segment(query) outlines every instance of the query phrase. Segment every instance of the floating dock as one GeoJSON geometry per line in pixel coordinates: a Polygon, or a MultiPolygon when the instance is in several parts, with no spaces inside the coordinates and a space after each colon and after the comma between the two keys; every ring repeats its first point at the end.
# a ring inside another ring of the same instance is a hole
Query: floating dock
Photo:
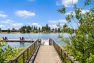
{"type": "Polygon", "coordinates": [[[23,40],[17,39],[6,39],[8,40],[4,40],[0,41],[1,42],[33,42],[37,40],[35,39],[27,39],[23,40]]]}

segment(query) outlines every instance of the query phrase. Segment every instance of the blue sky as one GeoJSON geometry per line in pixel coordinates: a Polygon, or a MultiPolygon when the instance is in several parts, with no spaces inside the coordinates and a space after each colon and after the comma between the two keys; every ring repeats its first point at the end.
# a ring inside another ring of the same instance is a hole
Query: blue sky
{"type": "MultiPolygon", "coordinates": [[[[53,28],[57,28],[57,26],[56,26],[58,22],[60,22],[62,26],[65,22],[66,24],[66,21],[64,17],[65,16],[61,14],[56,11],[60,8],[62,8],[63,5],[67,7],[67,12],[68,12],[72,11],[72,7],[71,4],[72,0],[0,0],[0,28],[5,29],[11,28],[10,29],[13,27],[17,29],[24,25],[30,25],[30,26],[34,25],[40,27],[46,25],[44,24],[49,24],[49,26],[53,28]]],[[[74,4],[76,4],[79,6],[77,7],[81,7],[84,5],[82,5],[84,1],[85,0],[73,0],[74,4]]],[[[90,7],[91,6],[87,7],[86,7],[83,12],[87,11],[90,7]]],[[[75,28],[77,27],[75,23],[71,22],[74,23],[71,25],[75,27],[75,28]]]]}

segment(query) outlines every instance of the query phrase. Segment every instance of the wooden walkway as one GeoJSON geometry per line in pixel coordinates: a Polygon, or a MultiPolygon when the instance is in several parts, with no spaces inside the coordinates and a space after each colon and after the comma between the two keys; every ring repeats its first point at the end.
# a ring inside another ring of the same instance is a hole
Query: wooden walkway
{"type": "Polygon", "coordinates": [[[50,39],[49,40],[45,40],[41,39],[43,40],[38,39],[35,41],[23,51],[15,58],[7,62],[8,63],[69,63],[67,62],[74,63],[81,63],[78,61],[71,55],[66,51],[64,49],[63,50],[61,46],[57,44],[54,40],[50,39]],[[63,62],[61,60],[62,58],[63,62]],[[19,61],[20,60],[22,61],[19,61]]]}
{"type": "MultiPolygon", "coordinates": [[[[9,40],[4,40],[2,41],[9,42],[33,42],[37,40],[35,39],[27,39],[23,40],[17,39],[7,39],[9,40]]],[[[2,42],[1,40],[0,42],[2,42]]]]}
{"type": "Polygon", "coordinates": [[[54,47],[55,46],[47,45],[41,45],[39,51],[37,55],[34,63],[62,63],[62,62],[59,56],[54,47]]]}

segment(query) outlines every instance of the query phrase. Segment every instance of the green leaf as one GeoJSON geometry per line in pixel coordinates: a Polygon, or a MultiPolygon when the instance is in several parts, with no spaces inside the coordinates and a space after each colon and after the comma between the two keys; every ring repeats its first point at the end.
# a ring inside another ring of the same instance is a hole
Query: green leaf
{"type": "Polygon", "coordinates": [[[84,6],[85,4],[85,6],[90,4],[91,2],[91,0],[85,0],[84,6]]]}
{"type": "Polygon", "coordinates": [[[66,9],[63,5],[63,8],[59,9],[58,12],[65,14],[66,10],[66,9]]]}

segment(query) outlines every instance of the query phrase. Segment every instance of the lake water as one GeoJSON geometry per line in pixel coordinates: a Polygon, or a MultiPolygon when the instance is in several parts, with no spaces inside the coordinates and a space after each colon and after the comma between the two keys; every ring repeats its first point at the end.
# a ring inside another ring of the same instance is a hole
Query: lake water
{"type": "MultiPolygon", "coordinates": [[[[56,41],[56,43],[60,44],[64,44],[64,42],[62,42],[60,38],[58,38],[59,35],[63,35],[62,34],[56,33],[45,34],[41,33],[36,33],[38,34],[0,34],[0,38],[3,37],[8,37],[8,39],[19,39],[19,37],[23,37],[27,39],[47,39],[51,38],[56,41]]],[[[13,47],[18,47],[16,48],[23,47],[28,47],[26,46],[30,45],[30,43],[26,43],[14,42],[13,43],[9,42],[5,44],[7,45],[4,47],[7,47],[9,45],[13,47]]],[[[67,36],[66,34],[65,36],[67,36]]]]}

